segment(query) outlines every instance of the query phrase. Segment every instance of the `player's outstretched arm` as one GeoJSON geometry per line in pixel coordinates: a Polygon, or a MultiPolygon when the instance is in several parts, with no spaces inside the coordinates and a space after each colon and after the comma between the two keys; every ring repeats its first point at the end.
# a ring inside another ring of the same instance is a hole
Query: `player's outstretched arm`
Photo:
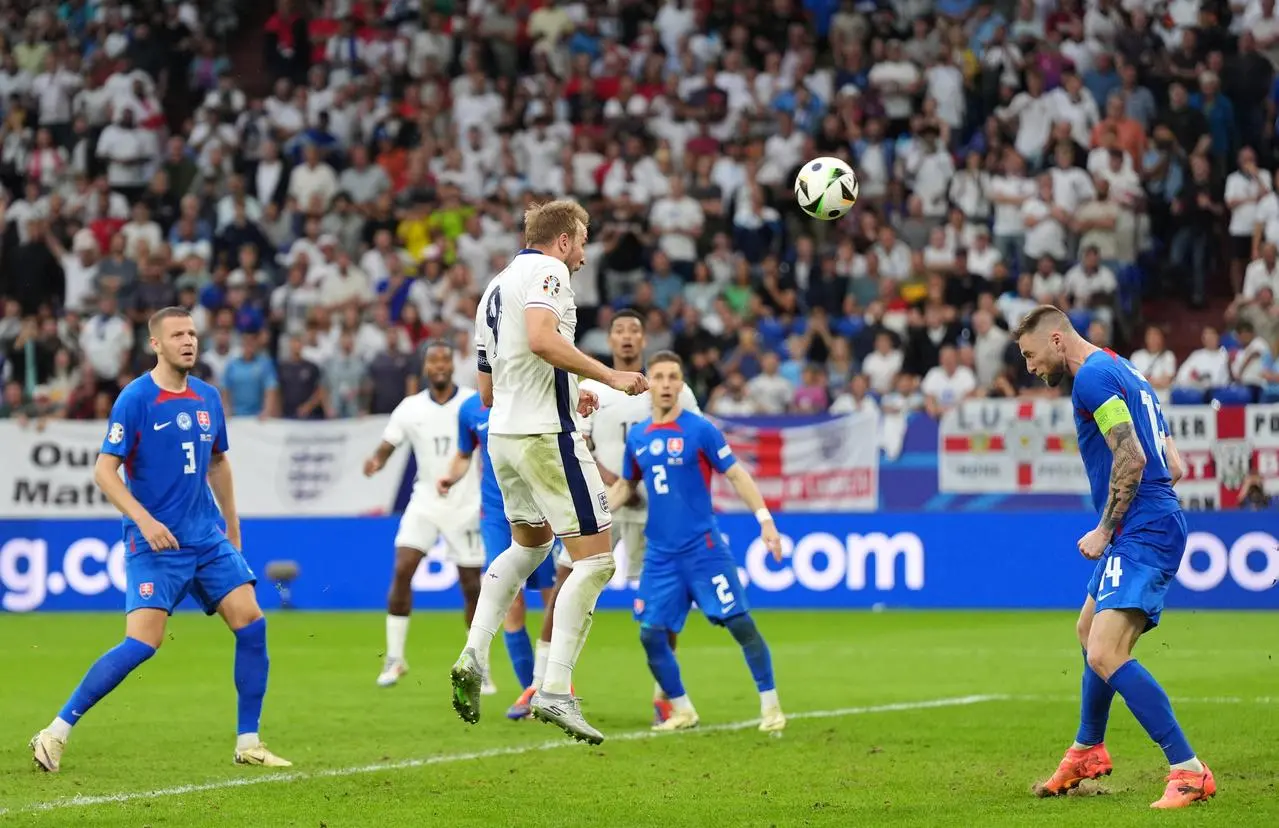
{"type": "Polygon", "coordinates": [[[530,351],[553,366],[586,378],[593,379],[631,395],[640,393],[648,388],[647,380],[642,374],[615,371],[581,351],[558,331],[558,319],[555,312],[543,307],[529,307],[524,310],[530,351]]]}
{"type": "Polygon", "coordinates": [[[740,463],[736,463],[723,474],[750,511],[754,513],[761,526],[761,538],[776,560],[780,561],[782,556],[781,539],[774,520],[753,478],[740,463]]]}
{"type": "Polygon", "coordinates": [[[363,471],[366,477],[370,477],[381,471],[398,446],[384,440],[379,445],[375,451],[365,462],[363,471]]]}
{"type": "Polygon", "coordinates": [[[225,452],[215,452],[211,458],[208,473],[208,482],[226,523],[226,533],[228,541],[238,550],[243,549],[240,523],[235,498],[232,472],[228,457],[225,452]]]}
{"type": "Polygon", "coordinates": [[[177,549],[179,545],[176,539],[169,530],[152,516],[132,494],[119,474],[119,470],[123,463],[123,458],[105,452],[98,455],[94,471],[94,482],[116,509],[135,523],[153,550],[177,549]]]}

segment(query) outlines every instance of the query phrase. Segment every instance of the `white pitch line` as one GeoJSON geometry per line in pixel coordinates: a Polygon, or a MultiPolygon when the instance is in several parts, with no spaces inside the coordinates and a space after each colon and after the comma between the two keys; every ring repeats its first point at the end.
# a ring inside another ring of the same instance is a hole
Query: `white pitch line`
{"type": "MultiPolygon", "coordinates": [[[[1170,701],[1174,704],[1179,704],[1268,705],[1279,704],[1279,697],[1271,696],[1248,697],[1230,696],[1211,696],[1189,697],[1171,696],[1170,701]]],[[[1022,702],[1079,702],[1079,695],[1011,695],[1003,697],[1004,700],[1022,702]]]]}
{"type": "MultiPolygon", "coordinates": [[[[235,778],[202,784],[177,786],[150,791],[139,791],[93,796],[82,795],[29,805],[12,810],[0,809],[0,816],[120,803],[143,799],[147,800],[242,787],[344,777],[548,751],[571,747],[578,744],[566,738],[561,740],[463,753],[444,754],[415,759],[315,771],[298,771],[235,778]]],[[[817,719],[962,706],[1010,699],[1005,695],[986,694],[804,712],[788,714],[788,719],[817,719]]],[[[757,726],[759,718],[727,723],[706,725],[693,730],[670,733],[656,733],[650,730],[631,731],[609,736],[605,743],[646,740],[658,737],[744,730],[757,726]]]]}

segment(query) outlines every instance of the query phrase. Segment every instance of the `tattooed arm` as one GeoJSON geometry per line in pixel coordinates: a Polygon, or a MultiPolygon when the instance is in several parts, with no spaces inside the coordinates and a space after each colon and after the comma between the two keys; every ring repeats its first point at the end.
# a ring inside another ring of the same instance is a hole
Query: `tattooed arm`
{"type": "Polygon", "coordinates": [[[1114,423],[1104,436],[1113,456],[1108,498],[1102,512],[1099,528],[1112,535],[1135,497],[1146,463],[1146,457],[1131,421],[1114,423]]]}

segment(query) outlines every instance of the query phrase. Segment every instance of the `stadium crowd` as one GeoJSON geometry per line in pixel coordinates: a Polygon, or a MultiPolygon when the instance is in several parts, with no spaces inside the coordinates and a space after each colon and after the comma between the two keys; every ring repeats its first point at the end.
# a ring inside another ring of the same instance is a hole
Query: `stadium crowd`
{"type": "Polygon", "coordinates": [[[243,29],[233,0],[69,0],[58,6],[10,1],[0,17],[0,171],[5,229],[0,245],[0,416],[106,417],[117,390],[151,364],[144,323],[152,311],[174,303],[193,309],[202,338],[201,374],[222,387],[229,414],[329,419],[389,411],[417,386],[420,347],[434,338],[454,343],[460,383],[474,379],[471,339],[476,297],[520,245],[519,216],[529,199],[574,196],[593,212],[587,267],[574,280],[582,348],[607,357],[607,324],[620,307],[646,316],[649,349],[673,348],[688,361],[692,389],[713,414],[737,415],[877,409],[939,413],[969,396],[1059,395],[1027,374],[1007,332],[1036,302],[1056,302],[1097,345],[1144,344],[1132,358],[1168,399],[1196,402],[1226,385],[1229,399],[1278,399],[1279,194],[1273,186],[1279,20],[1274,1],[1024,0],[1006,8],[981,0],[774,0],[763,2],[467,0],[281,0],[259,36],[243,29]],[[846,158],[861,178],[859,209],[837,222],[819,223],[798,212],[790,186],[799,164],[819,154],[846,158]],[[1143,294],[1177,294],[1196,307],[1227,291],[1237,296],[1199,349],[1179,361],[1140,313],[1143,294]],[[226,52],[231,36],[264,38],[257,62],[226,52]],[[266,66],[270,92],[256,95],[251,74],[266,66]]]}

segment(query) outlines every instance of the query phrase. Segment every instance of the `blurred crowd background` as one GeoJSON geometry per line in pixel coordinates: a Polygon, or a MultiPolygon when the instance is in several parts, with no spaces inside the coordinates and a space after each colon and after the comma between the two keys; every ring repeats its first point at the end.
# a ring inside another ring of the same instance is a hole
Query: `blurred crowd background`
{"type": "Polygon", "coordinates": [[[593,214],[587,267],[574,278],[581,347],[607,359],[607,327],[618,308],[636,308],[646,317],[649,349],[673,348],[688,361],[691,387],[710,412],[726,416],[876,409],[938,415],[967,397],[1059,396],[1027,374],[1006,331],[1039,301],[1060,304],[1092,342],[1131,356],[1168,402],[1279,400],[1279,196],[1274,185],[1279,18],[1274,0],[1022,0],[1013,4],[955,0],[595,0],[554,4],[540,0],[278,0],[274,8],[238,0],[4,2],[0,4],[0,168],[4,231],[0,241],[0,417],[105,418],[118,389],[153,364],[144,322],[155,309],[176,304],[192,309],[202,337],[199,374],[221,387],[229,414],[309,419],[387,412],[418,387],[423,343],[442,338],[455,344],[458,382],[474,382],[473,316],[481,288],[521,245],[519,219],[529,199],[577,197],[593,214]],[[845,158],[861,178],[859,207],[839,222],[819,223],[797,211],[790,187],[800,163],[820,154],[845,158]]]}

